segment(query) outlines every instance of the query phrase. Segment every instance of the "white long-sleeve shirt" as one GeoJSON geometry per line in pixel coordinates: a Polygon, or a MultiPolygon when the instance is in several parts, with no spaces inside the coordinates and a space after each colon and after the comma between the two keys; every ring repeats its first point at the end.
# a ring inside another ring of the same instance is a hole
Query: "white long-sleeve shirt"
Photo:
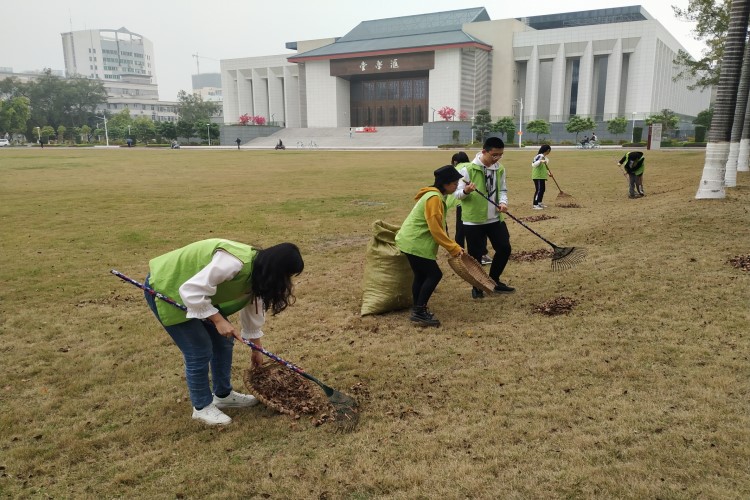
{"type": "MultiPolygon", "coordinates": [[[[186,318],[204,319],[220,311],[211,304],[211,299],[216,293],[218,285],[235,277],[242,270],[243,262],[229,253],[219,249],[214,254],[210,263],[195,275],[186,281],[178,290],[183,303],[187,308],[186,318]]],[[[258,339],[264,335],[261,329],[265,322],[264,305],[262,299],[256,298],[248,303],[240,312],[241,332],[242,337],[246,339],[258,339]]]]}
{"type": "MultiPolygon", "coordinates": [[[[481,160],[482,153],[478,152],[472,163],[481,166],[486,177],[488,174],[495,177],[494,182],[498,191],[499,199],[498,204],[508,204],[508,200],[506,180],[506,172],[504,169],[498,181],[497,176],[497,171],[499,168],[499,161],[489,166],[485,166],[481,160]]],[[[453,194],[455,198],[461,200],[467,196],[464,189],[470,179],[467,167],[465,167],[459,170],[462,177],[459,181],[456,191],[453,194]]],[[[487,202],[487,218],[485,222],[477,223],[463,221],[463,225],[477,225],[493,223],[499,221],[499,212],[494,204],[487,202]]],[[[492,195],[488,196],[493,199],[492,195]]],[[[488,193],[483,194],[488,195],[488,193]]]]}

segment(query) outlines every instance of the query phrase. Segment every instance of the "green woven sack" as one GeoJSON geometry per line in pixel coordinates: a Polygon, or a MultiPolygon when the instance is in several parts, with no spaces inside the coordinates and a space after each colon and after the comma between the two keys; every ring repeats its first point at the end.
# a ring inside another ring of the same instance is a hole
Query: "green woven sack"
{"type": "Polygon", "coordinates": [[[374,222],[372,228],[373,234],[367,248],[363,285],[363,295],[361,311],[361,315],[378,314],[410,307],[413,303],[411,289],[413,278],[413,273],[406,257],[395,245],[395,235],[401,227],[378,220],[374,222]]]}

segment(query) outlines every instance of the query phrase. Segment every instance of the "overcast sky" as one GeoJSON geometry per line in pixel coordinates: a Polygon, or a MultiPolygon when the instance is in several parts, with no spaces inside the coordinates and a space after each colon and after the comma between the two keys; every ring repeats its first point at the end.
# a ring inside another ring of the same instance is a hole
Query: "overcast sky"
{"type": "Polygon", "coordinates": [[[130,0],[115,2],[96,0],[48,0],[18,1],[2,0],[2,29],[0,33],[0,67],[10,67],[17,72],[47,68],[64,70],[61,33],[73,30],[126,28],[151,40],[154,46],[157,78],[161,100],[175,100],[178,90],[191,90],[191,75],[196,73],[196,61],[192,54],[199,53],[200,73],[218,72],[220,59],[294,53],[285,48],[286,42],[343,36],[362,21],[484,6],[492,20],[633,5],[641,5],[655,18],[694,56],[698,56],[704,47],[691,36],[692,25],[675,19],[671,5],[687,8],[688,0],[644,0],[631,2],[620,0],[536,0],[527,2],[504,0],[433,0],[429,2],[398,0],[355,1],[351,0],[278,0],[269,2],[252,0],[130,0]]]}

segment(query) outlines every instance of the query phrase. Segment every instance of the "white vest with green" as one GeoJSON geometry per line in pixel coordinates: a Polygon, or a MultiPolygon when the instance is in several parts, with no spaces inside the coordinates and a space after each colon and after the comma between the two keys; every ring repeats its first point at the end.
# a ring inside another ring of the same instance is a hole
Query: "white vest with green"
{"type": "MultiPolygon", "coordinates": [[[[430,232],[425,216],[425,205],[427,200],[435,196],[439,196],[443,205],[444,214],[447,209],[444,198],[438,190],[425,193],[417,202],[399,230],[395,237],[396,246],[403,252],[420,257],[432,260],[436,260],[438,245],[430,232]]],[[[445,218],[443,223],[445,226],[445,218]]]]}
{"type": "MultiPolygon", "coordinates": [[[[212,303],[223,315],[227,316],[242,309],[250,301],[251,287],[250,279],[257,250],[248,245],[228,240],[215,238],[199,241],[152,259],[149,263],[150,274],[149,283],[153,289],[180,303],[179,289],[182,285],[210,263],[216,251],[224,250],[243,262],[242,270],[232,279],[218,285],[216,293],[211,299],[212,303]]],[[[184,311],[163,301],[157,300],[156,305],[162,325],[169,326],[189,321],[184,311]]]]}
{"type": "MultiPolygon", "coordinates": [[[[478,223],[483,223],[487,221],[488,205],[488,201],[477,193],[472,192],[462,199],[462,220],[467,222],[478,223]]],[[[475,184],[476,188],[484,194],[488,196],[483,166],[472,163],[465,164],[469,175],[469,180],[475,184]]],[[[504,166],[499,164],[496,173],[496,191],[491,198],[497,204],[499,204],[499,193],[502,176],[504,172],[504,166]]],[[[505,219],[503,213],[498,211],[499,220],[502,222],[505,219]]]]}

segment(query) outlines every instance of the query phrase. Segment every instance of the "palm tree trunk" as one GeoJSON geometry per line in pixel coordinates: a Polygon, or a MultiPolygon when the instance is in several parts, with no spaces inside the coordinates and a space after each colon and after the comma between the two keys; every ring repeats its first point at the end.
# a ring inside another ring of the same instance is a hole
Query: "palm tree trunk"
{"type": "Polygon", "coordinates": [[[738,91],[734,114],[731,136],[730,148],[727,162],[725,168],[725,187],[735,187],[736,183],[739,151],[740,147],[740,140],[742,136],[745,119],[745,114],[748,98],[748,92],[750,80],[750,44],[746,40],[738,91]]]}
{"type": "Polygon", "coordinates": [[[722,62],[715,109],[710,128],[703,173],[695,199],[717,199],[725,197],[724,182],[726,161],[728,157],[734,111],[736,106],[737,94],[743,58],[750,8],[750,0],[733,0],[731,8],[730,20],[722,62]]]}
{"type": "MultiPolygon", "coordinates": [[[[749,98],[746,106],[744,122],[742,136],[740,142],[740,148],[738,156],[737,167],[737,172],[745,172],[750,171],[750,98],[749,98]]],[[[747,45],[750,45],[749,41],[747,45]]]]}

